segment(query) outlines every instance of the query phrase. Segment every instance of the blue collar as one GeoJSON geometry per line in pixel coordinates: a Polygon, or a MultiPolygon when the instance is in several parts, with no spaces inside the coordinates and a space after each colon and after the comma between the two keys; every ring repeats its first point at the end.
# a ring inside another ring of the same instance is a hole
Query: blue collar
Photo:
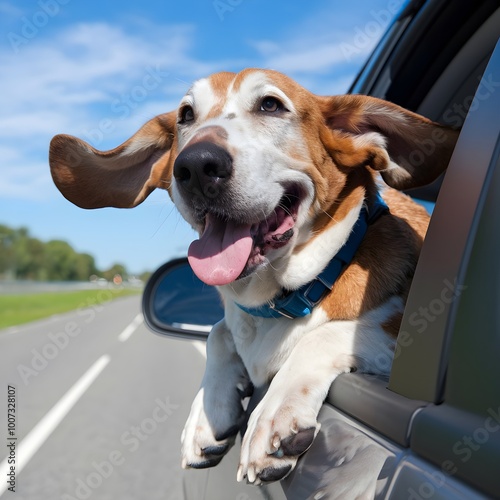
{"type": "Polygon", "coordinates": [[[365,206],[361,209],[360,214],[347,241],[332,259],[323,271],[313,280],[294,291],[288,291],[284,290],[269,303],[252,309],[236,303],[239,308],[251,315],[266,318],[276,318],[285,317],[291,319],[302,317],[310,314],[316,305],[318,305],[333,285],[344,269],[352,260],[366,233],[368,226],[389,210],[378,192],[377,197],[369,211],[365,206]]]}

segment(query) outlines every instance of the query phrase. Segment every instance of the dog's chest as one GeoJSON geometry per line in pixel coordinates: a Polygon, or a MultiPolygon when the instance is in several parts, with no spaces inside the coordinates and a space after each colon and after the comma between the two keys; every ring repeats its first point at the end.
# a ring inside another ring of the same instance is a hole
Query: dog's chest
{"type": "Polygon", "coordinates": [[[288,357],[299,340],[319,326],[329,321],[324,312],[319,308],[307,317],[290,320],[285,318],[275,319],[270,319],[253,316],[243,312],[235,305],[230,305],[226,307],[225,320],[228,327],[231,332],[236,349],[243,362],[253,384],[259,386],[269,383],[288,357]]]}

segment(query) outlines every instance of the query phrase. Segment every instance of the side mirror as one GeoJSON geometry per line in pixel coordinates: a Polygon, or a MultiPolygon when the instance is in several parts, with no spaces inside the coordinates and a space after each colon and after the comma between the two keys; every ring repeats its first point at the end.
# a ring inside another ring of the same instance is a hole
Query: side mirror
{"type": "Polygon", "coordinates": [[[179,338],[194,340],[206,340],[213,325],[223,318],[223,307],[217,290],[199,280],[192,271],[186,258],[180,258],[168,262],[155,271],[147,283],[143,295],[142,306],[145,322],[152,331],[158,334],[179,338]]]}

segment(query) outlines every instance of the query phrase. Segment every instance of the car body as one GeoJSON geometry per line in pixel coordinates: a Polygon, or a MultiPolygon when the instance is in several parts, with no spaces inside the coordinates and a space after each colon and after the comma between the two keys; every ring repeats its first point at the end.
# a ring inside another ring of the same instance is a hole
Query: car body
{"type": "MultiPolygon", "coordinates": [[[[500,147],[500,6],[497,1],[416,0],[408,2],[400,11],[353,84],[349,92],[381,97],[437,121],[462,129],[446,175],[432,185],[409,193],[417,198],[436,203],[407,302],[389,381],[366,374],[351,373],[337,377],[319,416],[323,428],[309,451],[304,454],[295,470],[283,482],[264,488],[244,488],[234,482],[235,468],[226,465],[233,459],[229,456],[214,470],[193,472],[186,481],[185,498],[290,498],[352,498],[341,490],[343,469],[337,461],[335,447],[349,445],[349,439],[361,439],[377,471],[363,470],[358,481],[376,473],[375,498],[406,499],[447,498],[451,499],[500,498],[500,382],[498,364],[500,353],[500,147]]],[[[145,291],[143,305],[146,322],[157,333],[199,340],[205,339],[211,325],[223,315],[215,290],[196,282],[184,258],[164,265],[153,275],[145,291]]],[[[432,153],[431,141],[414,154],[416,163],[432,153]]],[[[256,394],[250,406],[262,395],[256,394]]]]}

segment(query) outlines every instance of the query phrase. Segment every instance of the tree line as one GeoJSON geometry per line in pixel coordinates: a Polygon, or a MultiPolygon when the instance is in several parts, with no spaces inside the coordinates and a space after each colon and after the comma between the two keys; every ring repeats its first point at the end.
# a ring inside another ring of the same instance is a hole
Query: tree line
{"type": "Polygon", "coordinates": [[[114,264],[109,270],[99,270],[96,265],[94,257],[90,254],[76,252],[69,243],[61,240],[53,240],[45,242],[31,236],[28,229],[24,227],[16,229],[0,224],[0,279],[12,279],[46,281],[88,281],[92,276],[112,280],[114,276],[119,275],[125,280],[128,276],[126,268],[120,264],[114,264]]]}

